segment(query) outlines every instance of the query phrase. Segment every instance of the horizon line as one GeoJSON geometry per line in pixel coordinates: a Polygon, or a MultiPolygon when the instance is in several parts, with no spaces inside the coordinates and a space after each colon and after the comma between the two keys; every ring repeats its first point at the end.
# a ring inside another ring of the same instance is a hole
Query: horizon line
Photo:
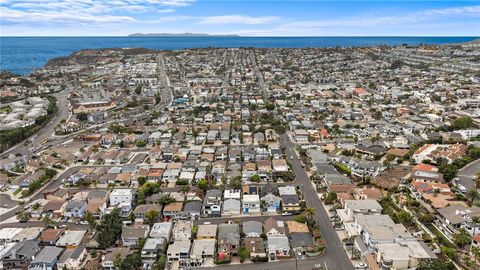
{"type": "Polygon", "coordinates": [[[326,36],[316,35],[309,36],[281,35],[248,35],[226,34],[205,34],[202,36],[198,36],[198,34],[187,35],[181,34],[166,34],[150,35],[146,34],[140,35],[135,35],[131,34],[125,35],[51,35],[4,35],[0,36],[0,38],[31,38],[42,37],[46,38],[79,37],[118,37],[141,38],[148,38],[163,37],[167,38],[182,37],[198,38],[213,37],[223,38],[221,37],[230,38],[248,37],[255,38],[282,38],[286,37],[295,38],[322,38],[320,37],[329,38],[329,37],[336,38],[347,37],[351,38],[374,37],[393,38],[397,37],[402,38],[429,37],[435,38],[436,37],[456,37],[460,38],[464,37],[469,38],[480,38],[480,35],[425,35],[381,35],[330,35],[326,36]]]}

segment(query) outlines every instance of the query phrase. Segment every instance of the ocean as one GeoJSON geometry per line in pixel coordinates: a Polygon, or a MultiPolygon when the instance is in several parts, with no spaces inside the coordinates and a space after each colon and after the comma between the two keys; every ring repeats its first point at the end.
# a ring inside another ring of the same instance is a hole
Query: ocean
{"type": "Polygon", "coordinates": [[[225,37],[205,36],[207,37],[170,36],[168,37],[0,37],[0,71],[8,70],[15,73],[26,74],[45,65],[48,60],[56,57],[67,56],[74,52],[84,49],[93,49],[118,47],[123,48],[139,47],[153,49],[164,49],[169,50],[191,48],[220,47],[247,47],[270,48],[291,48],[320,47],[389,45],[393,46],[405,43],[411,45],[422,44],[442,44],[468,42],[479,37],[225,37]]]}

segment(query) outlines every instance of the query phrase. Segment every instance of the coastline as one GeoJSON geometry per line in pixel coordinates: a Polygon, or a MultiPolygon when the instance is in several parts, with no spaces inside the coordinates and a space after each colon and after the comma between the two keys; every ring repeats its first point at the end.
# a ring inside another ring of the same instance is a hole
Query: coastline
{"type": "Polygon", "coordinates": [[[2,62],[0,72],[7,71],[22,74],[28,74],[39,68],[44,67],[51,60],[62,57],[68,57],[77,52],[90,49],[139,48],[158,50],[169,50],[203,48],[241,48],[245,47],[264,48],[317,48],[342,47],[398,46],[403,44],[412,45],[426,44],[431,45],[453,45],[478,40],[480,37],[448,36],[443,37],[431,36],[427,37],[417,36],[336,36],[314,37],[279,37],[223,36],[195,36],[178,35],[174,36],[118,36],[112,37],[98,36],[82,37],[78,36],[60,37],[36,37],[32,36],[18,37],[0,37],[2,44],[0,51],[2,62]]]}

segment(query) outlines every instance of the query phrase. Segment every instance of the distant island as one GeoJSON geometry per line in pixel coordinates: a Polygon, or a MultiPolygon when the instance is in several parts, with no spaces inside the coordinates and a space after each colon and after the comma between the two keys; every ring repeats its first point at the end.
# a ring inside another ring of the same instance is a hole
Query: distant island
{"type": "Polygon", "coordinates": [[[194,33],[134,33],[127,36],[132,37],[168,37],[172,36],[176,37],[178,36],[191,37],[239,37],[239,35],[226,35],[218,34],[210,35],[212,34],[194,33]]]}

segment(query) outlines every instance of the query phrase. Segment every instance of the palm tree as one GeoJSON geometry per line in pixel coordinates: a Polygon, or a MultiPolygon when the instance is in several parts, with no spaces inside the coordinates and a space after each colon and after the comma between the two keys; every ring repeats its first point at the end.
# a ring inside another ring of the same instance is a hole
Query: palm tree
{"type": "Polygon", "coordinates": [[[161,196],[159,200],[159,204],[164,205],[166,205],[170,203],[175,202],[175,200],[170,194],[166,194],[166,195],[161,196]]]}
{"type": "Polygon", "coordinates": [[[468,191],[465,196],[470,203],[474,203],[476,201],[480,199],[480,194],[477,189],[473,188],[468,191]]]}
{"type": "Polygon", "coordinates": [[[181,190],[184,195],[186,195],[189,191],[190,190],[190,186],[189,185],[185,185],[183,186],[182,186],[181,190]]]}
{"type": "Polygon", "coordinates": [[[41,204],[37,202],[36,203],[32,205],[31,209],[34,211],[38,210],[41,206],[41,204]]]}
{"type": "Polygon", "coordinates": [[[306,208],[303,213],[308,219],[308,220],[312,220],[314,215],[315,215],[315,208],[306,208]]]}
{"type": "Polygon", "coordinates": [[[477,259],[480,254],[480,249],[479,247],[471,246],[471,254],[473,254],[475,259],[476,261],[477,259]]]}
{"type": "Polygon", "coordinates": [[[476,225],[480,223],[480,216],[475,216],[473,217],[472,217],[473,233],[474,236],[476,232],[476,225]]]}
{"type": "Polygon", "coordinates": [[[20,201],[16,204],[20,205],[18,206],[23,209],[26,203],[23,199],[22,201],[20,201]]]}
{"type": "Polygon", "coordinates": [[[21,210],[17,212],[16,215],[17,220],[24,220],[26,217],[26,215],[23,210],[21,210]]]}

